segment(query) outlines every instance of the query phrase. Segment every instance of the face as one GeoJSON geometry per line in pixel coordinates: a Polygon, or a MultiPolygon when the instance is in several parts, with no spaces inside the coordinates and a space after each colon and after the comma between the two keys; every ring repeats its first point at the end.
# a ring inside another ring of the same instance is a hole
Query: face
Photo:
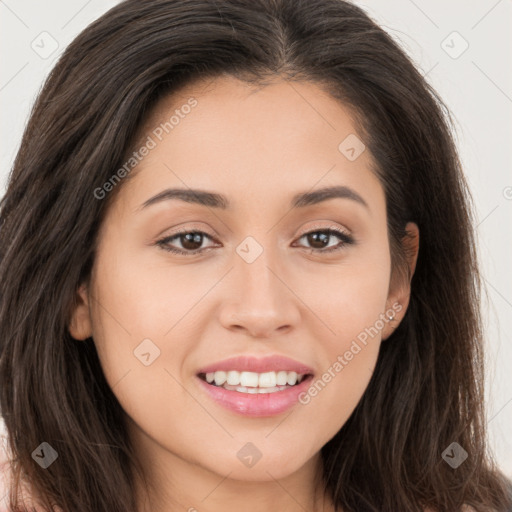
{"type": "Polygon", "coordinates": [[[346,422],[365,391],[374,370],[381,343],[402,320],[408,301],[409,286],[390,286],[391,267],[384,191],[371,169],[371,155],[360,146],[361,141],[348,110],[314,84],[278,81],[257,90],[233,78],[221,78],[209,83],[195,83],[161,102],[142,129],[141,145],[148,147],[129,180],[116,186],[121,188],[100,229],[96,259],[89,283],[80,289],[81,304],[77,307],[69,330],[77,340],[92,335],[107,380],[127,415],[131,433],[142,457],[150,453],[152,461],[179,461],[219,475],[254,481],[285,477],[305,467],[346,422]],[[222,370],[247,371],[245,388],[263,387],[255,393],[224,389],[205,382],[204,378],[223,380],[222,370]],[[161,193],[169,189],[198,190],[216,194],[202,199],[161,193]],[[305,375],[299,384],[271,394],[266,386],[283,382],[293,382],[293,369],[305,375]],[[338,186],[338,194],[297,197],[338,186]],[[222,365],[222,361],[239,356],[243,359],[222,365]],[[204,369],[210,376],[197,376],[204,369]]]}

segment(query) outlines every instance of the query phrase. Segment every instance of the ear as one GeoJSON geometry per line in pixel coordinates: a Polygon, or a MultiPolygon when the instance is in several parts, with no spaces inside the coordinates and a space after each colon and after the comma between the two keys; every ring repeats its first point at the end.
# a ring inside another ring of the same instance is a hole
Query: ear
{"type": "Polygon", "coordinates": [[[77,291],[69,325],[69,331],[72,337],[77,340],[84,340],[92,336],[92,325],[90,317],[88,289],[86,284],[82,284],[77,291]]]}
{"type": "Polygon", "coordinates": [[[407,276],[402,275],[395,277],[394,275],[392,280],[398,282],[391,282],[390,291],[387,302],[387,310],[385,314],[385,326],[382,332],[382,340],[387,339],[397,327],[405,315],[409,304],[411,288],[411,281],[415,271],[419,250],[419,230],[417,225],[410,221],[406,226],[406,235],[402,238],[401,242],[404,249],[409,271],[407,276]],[[391,321],[388,315],[394,318],[391,321]]]}

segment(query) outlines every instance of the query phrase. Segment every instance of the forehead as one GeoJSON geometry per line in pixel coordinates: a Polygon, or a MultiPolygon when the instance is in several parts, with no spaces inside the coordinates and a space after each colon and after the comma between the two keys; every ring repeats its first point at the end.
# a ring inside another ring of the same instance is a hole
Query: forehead
{"type": "Polygon", "coordinates": [[[208,190],[221,190],[227,196],[261,199],[267,203],[273,200],[282,201],[282,193],[291,196],[310,189],[333,185],[344,185],[364,191],[366,195],[374,193],[382,195],[378,181],[372,170],[374,162],[356,128],[350,109],[331,96],[316,83],[277,80],[262,86],[254,86],[230,77],[221,77],[188,85],[161,100],[150,113],[140,130],[139,145],[150,139],[152,148],[136,166],[130,177],[126,193],[137,196],[139,203],[160,188],[168,186],[208,190]],[[360,154],[353,160],[346,152],[347,140],[360,154]]]}
{"type": "Polygon", "coordinates": [[[352,110],[333,97],[318,83],[301,81],[297,82],[277,78],[259,85],[250,84],[231,76],[221,76],[213,79],[196,81],[163,98],[151,111],[141,130],[141,134],[146,134],[167,121],[176,113],[173,132],[186,117],[193,119],[188,122],[189,128],[195,127],[197,120],[207,129],[206,123],[222,124],[224,133],[231,136],[248,127],[253,137],[267,135],[272,139],[278,130],[281,130],[281,138],[299,135],[308,124],[310,134],[315,131],[324,132],[330,130],[336,139],[343,132],[356,133],[352,110]],[[187,107],[192,99],[198,102],[192,110],[187,107]],[[232,131],[228,130],[230,124],[232,131]]]}

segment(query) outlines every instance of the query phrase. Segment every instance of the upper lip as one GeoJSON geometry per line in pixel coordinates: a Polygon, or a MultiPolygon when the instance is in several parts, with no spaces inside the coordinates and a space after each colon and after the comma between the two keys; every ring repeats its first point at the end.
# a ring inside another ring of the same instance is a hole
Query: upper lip
{"type": "Polygon", "coordinates": [[[240,372],[244,371],[248,371],[257,373],[261,373],[273,371],[293,371],[299,374],[313,374],[313,370],[308,366],[302,363],[287,357],[278,355],[264,357],[244,356],[238,356],[213,363],[200,369],[197,374],[212,373],[216,371],[227,371],[231,370],[240,372]]]}

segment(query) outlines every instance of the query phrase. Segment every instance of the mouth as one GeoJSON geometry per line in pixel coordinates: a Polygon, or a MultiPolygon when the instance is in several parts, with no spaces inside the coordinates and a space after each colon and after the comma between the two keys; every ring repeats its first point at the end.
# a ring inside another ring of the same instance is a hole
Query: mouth
{"type": "Polygon", "coordinates": [[[248,394],[268,394],[280,392],[298,386],[303,382],[312,379],[313,373],[298,373],[294,371],[272,371],[260,373],[245,371],[227,370],[229,371],[218,371],[198,374],[199,378],[209,385],[231,391],[248,394]]]}
{"type": "Polygon", "coordinates": [[[299,398],[309,387],[315,373],[312,368],[298,361],[279,354],[269,355],[263,358],[244,354],[220,361],[198,369],[196,375],[199,386],[208,398],[230,412],[251,417],[268,417],[278,415],[295,406],[299,402],[299,398]]]}

